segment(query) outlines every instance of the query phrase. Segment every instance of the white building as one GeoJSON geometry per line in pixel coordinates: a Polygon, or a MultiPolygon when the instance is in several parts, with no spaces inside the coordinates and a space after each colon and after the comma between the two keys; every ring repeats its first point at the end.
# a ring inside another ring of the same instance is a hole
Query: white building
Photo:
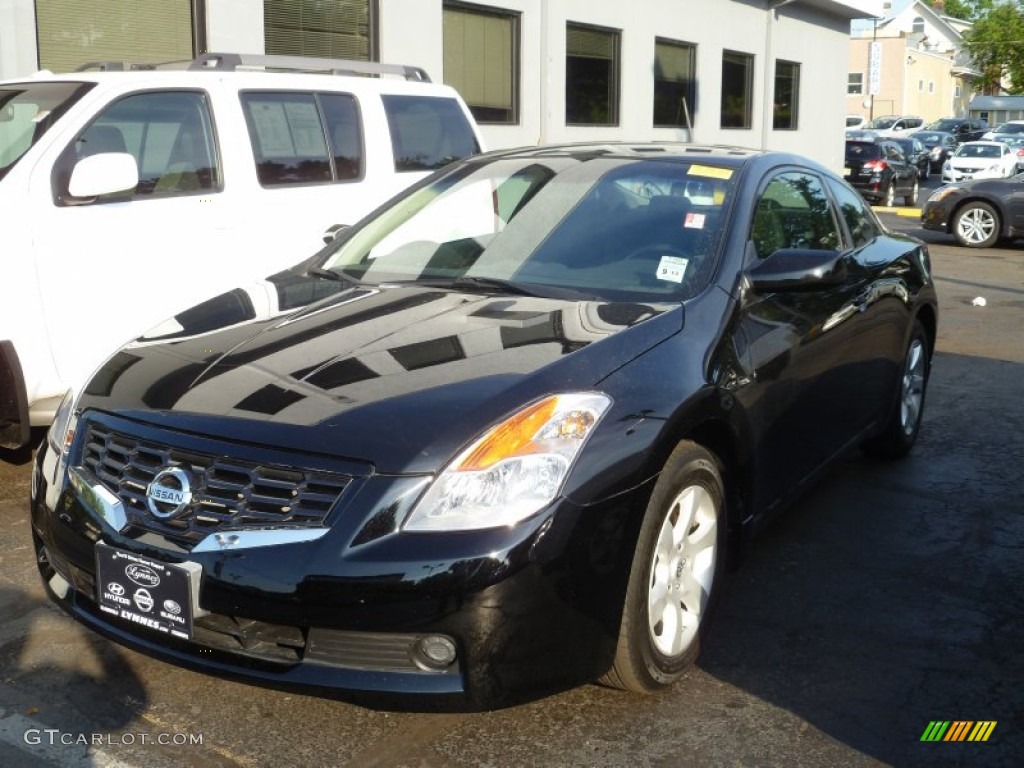
{"type": "Polygon", "coordinates": [[[0,0],[0,78],[24,76],[40,68],[65,71],[92,60],[150,61],[189,58],[198,50],[298,54],[372,59],[421,66],[434,78],[456,86],[473,109],[491,148],[552,142],[602,140],[679,140],[787,150],[806,154],[835,169],[841,168],[850,20],[870,16],[870,0],[478,0],[471,3],[447,0],[0,0]]]}

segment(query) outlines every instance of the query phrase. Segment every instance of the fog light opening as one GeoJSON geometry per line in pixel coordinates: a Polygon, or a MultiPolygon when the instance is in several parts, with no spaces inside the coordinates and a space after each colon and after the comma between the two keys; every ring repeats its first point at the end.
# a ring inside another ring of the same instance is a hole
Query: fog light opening
{"type": "Polygon", "coordinates": [[[456,648],[454,642],[448,637],[441,635],[427,635],[417,639],[413,646],[413,661],[421,668],[430,671],[438,671],[443,670],[452,665],[456,658],[456,648]]]}

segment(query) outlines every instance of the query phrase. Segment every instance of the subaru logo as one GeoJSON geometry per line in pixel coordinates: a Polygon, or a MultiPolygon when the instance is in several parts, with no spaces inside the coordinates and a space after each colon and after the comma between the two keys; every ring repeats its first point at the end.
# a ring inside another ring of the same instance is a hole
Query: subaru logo
{"type": "Polygon", "coordinates": [[[156,517],[162,519],[168,519],[180,515],[188,509],[192,498],[190,475],[184,470],[178,467],[172,467],[160,471],[146,489],[147,505],[151,513],[156,517]]]}

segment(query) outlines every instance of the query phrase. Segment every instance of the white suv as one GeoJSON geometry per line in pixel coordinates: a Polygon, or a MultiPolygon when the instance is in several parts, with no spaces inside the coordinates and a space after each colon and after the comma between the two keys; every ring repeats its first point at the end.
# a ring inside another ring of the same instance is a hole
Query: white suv
{"type": "Polygon", "coordinates": [[[232,54],[208,54],[178,65],[97,64],[71,74],[40,73],[20,81],[0,81],[0,286],[0,446],[14,447],[28,440],[29,426],[48,424],[65,390],[88,375],[109,351],[167,317],[239,283],[246,276],[261,277],[294,264],[313,253],[340,226],[354,223],[389,197],[448,162],[482,151],[483,141],[467,107],[452,88],[434,83],[418,68],[373,63],[232,54]]]}

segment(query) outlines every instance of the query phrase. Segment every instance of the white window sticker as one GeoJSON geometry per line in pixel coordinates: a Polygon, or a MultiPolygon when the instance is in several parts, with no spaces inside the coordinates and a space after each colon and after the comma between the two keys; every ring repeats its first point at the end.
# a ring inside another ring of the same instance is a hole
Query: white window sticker
{"type": "Polygon", "coordinates": [[[677,283],[682,283],[688,263],[688,259],[680,257],[668,256],[666,255],[661,257],[659,264],[658,264],[656,277],[661,280],[669,281],[677,283]]]}
{"type": "Polygon", "coordinates": [[[704,228],[706,216],[702,213],[688,212],[685,217],[684,224],[685,228],[703,229],[704,228]]]}

